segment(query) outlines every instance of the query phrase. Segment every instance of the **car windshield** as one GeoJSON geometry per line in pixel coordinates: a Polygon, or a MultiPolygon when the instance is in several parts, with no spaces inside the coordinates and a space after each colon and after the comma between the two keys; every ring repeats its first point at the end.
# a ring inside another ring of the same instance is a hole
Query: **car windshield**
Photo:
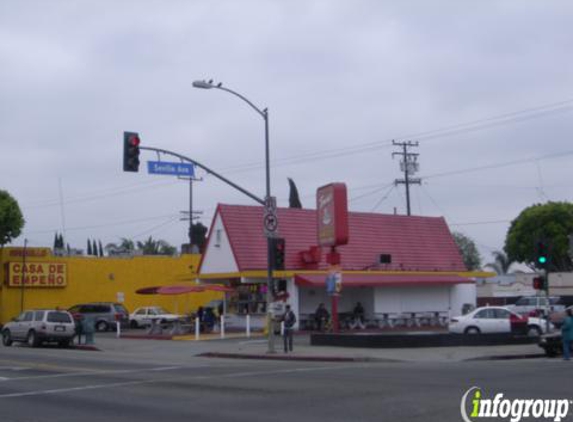
{"type": "Polygon", "coordinates": [[[47,321],[49,322],[58,323],[71,323],[72,321],[71,317],[70,316],[67,312],[49,312],[47,317],[47,321]]]}

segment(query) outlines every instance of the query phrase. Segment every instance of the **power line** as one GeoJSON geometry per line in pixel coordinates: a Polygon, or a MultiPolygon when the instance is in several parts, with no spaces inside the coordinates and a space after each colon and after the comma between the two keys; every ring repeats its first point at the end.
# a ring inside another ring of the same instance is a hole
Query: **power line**
{"type": "MultiPolygon", "coordinates": [[[[163,219],[167,217],[178,218],[178,215],[169,214],[167,215],[157,216],[138,219],[132,219],[102,224],[96,225],[67,228],[67,231],[77,231],[94,229],[99,228],[105,228],[124,225],[128,225],[152,220],[163,219]]],[[[31,234],[52,233],[56,232],[59,228],[53,228],[49,229],[36,230],[25,232],[31,234]]]]}
{"type": "Polygon", "coordinates": [[[540,160],[550,159],[557,158],[561,158],[564,156],[573,155],[573,150],[564,151],[550,154],[543,155],[538,157],[532,157],[524,159],[513,160],[509,161],[470,168],[438,173],[433,174],[424,176],[424,179],[428,179],[473,172],[491,169],[511,166],[521,164],[533,162],[540,160]]]}
{"type": "MultiPolygon", "coordinates": [[[[569,99],[537,107],[532,107],[516,111],[474,120],[468,122],[451,125],[436,129],[395,137],[395,139],[415,138],[419,140],[428,140],[491,128],[517,122],[521,122],[549,116],[553,114],[573,111],[573,105],[566,105],[573,103],[573,99],[569,99]]],[[[346,147],[303,154],[272,161],[273,167],[279,167],[291,164],[301,164],[306,162],[357,154],[392,147],[391,139],[371,142],[352,147],[346,147]]],[[[223,171],[230,173],[237,173],[262,168],[262,163],[254,162],[225,168],[223,171]]]]}

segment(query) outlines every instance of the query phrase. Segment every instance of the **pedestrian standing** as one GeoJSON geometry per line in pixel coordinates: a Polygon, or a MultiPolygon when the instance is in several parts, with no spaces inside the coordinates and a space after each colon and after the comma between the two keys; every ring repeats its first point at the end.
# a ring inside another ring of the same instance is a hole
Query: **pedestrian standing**
{"type": "Polygon", "coordinates": [[[286,305],[286,310],[283,316],[282,320],[284,324],[284,333],[283,337],[284,339],[284,352],[287,353],[288,351],[293,352],[293,334],[294,326],[296,323],[296,317],[290,306],[291,305],[286,305]]]}
{"type": "Polygon", "coordinates": [[[570,360],[571,354],[571,348],[573,341],[573,312],[571,308],[566,309],[566,316],[561,329],[562,335],[563,354],[564,360],[570,360]]]}

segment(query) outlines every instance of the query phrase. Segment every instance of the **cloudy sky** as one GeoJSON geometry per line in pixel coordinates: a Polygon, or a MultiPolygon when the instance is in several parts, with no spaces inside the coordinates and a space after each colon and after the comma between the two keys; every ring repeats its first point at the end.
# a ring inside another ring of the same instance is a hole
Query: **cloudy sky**
{"type": "MultiPolygon", "coordinates": [[[[352,211],[406,213],[404,185],[394,186],[394,179],[402,177],[392,140],[418,142],[420,185],[411,188],[412,214],[446,217],[451,229],[473,237],[487,263],[493,250],[502,248],[508,226],[522,209],[537,202],[572,200],[573,64],[573,3],[564,1],[364,1],[360,0],[220,1],[56,1],[0,0],[0,188],[8,191],[18,200],[27,221],[24,232],[14,245],[51,246],[55,232],[63,232],[71,247],[85,248],[87,238],[116,243],[121,237],[142,240],[150,236],[178,245],[187,241],[187,222],[180,220],[180,212],[189,208],[189,183],[172,177],[149,175],[143,164],[139,173],[122,172],[123,131],[139,131],[143,144],[184,154],[219,172],[260,197],[264,196],[264,120],[241,100],[221,90],[201,90],[191,87],[195,79],[212,79],[244,95],[260,108],[269,107],[272,191],[281,206],[288,206],[288,176],[296,180],[304,207],[314,208],[316,188],[334,181],[347,183],[352,211]]],[[[254,204],[252,200],[199,170],[200,181],[194,183],[194,207],[203,212],[199,220],[208,226],[217,203],[254,204]]],[[[158,159],[154,153],[142,153],[142,162],[158,159]]]]}

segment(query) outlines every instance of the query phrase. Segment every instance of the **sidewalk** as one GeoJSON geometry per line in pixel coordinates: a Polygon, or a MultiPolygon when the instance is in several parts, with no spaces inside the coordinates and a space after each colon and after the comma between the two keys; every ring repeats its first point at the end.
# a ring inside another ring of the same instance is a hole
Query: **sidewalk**
{"type": "Polygon", "coordinates": [[[267,353],[267,339],[261,336],[248,339],[237,332],[232,339],[230,334],[226,339],[220,339],[219,333],[203,337],[198,341],[193,338],[179,338],[180,341],[169,341],[150,339],[116,338],[108,334],[98,336],[95,347],[104,352],[121,352],[137,354],[148,354],[155,357],[160,355],[166,358],[211,357],[247,359],[267,359],[321,361],[368,361],[391,362],[459,362],[471,360],[543,358],[543,351],[536,344],[520,345],[417,348],[384,349],[374,348],[352,348],[325,346],[311,346],[309,335],[294,336],[294,352],[285,354],[283,350],[282,338],[276,338],[275,347],[276,353],[272,354],[267,353]]]}

